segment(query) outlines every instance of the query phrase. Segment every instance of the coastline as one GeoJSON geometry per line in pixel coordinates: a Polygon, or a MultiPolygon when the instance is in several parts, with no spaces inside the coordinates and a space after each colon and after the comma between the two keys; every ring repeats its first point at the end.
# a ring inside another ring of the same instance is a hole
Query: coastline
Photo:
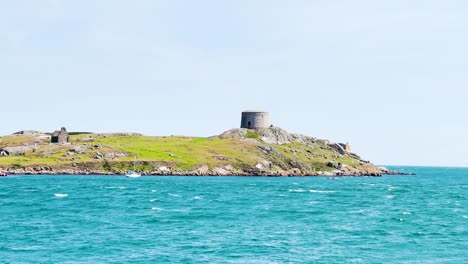
{"type": "MultiPolygon", "coordinates": [[[[18,133],[0,138],[0,171],[12,175],[124,175],[132,169],[146,176],[251,176],[278,177],[329,176],[365,176],[404,175],[404,173],[376,166],[352,151],[350,145],[288,132],[279,127],[260,129],[231,129],[219,135],[206,138],[189,137],[183,136],[155,137],[132,133],[97,134],[91,133],[72,133],[64,140],[68,142],[56,143],[54,137],[48,134],[34,131],[18,133]]],[[[62,132],[67,133],[63,127],[62,132]]]]}
{"type": "MultiPolygon", "coordinates": [[[[415,175],[414,173],[410,173],[387,170],[382,170],[378,172],[364,172],[346,173],[342,171],[328,172],[312,172],[290,171],[277,172],[247,171],[238,171],[224,172],[220,173],[220,170],[199,171],[182,171],[178,170],[172,171],[167,171],[141,172],[142,176],[180,176],[201,177],[205,176],[214,177],[222,176],[231,177],[378,177],[392,175],[415,175]]],[[[97,176],[125,176],[127,172],[117,171],[87,170],[82,171],[78,170],[47,170],[37,171],[25,169],[14,169],[5,171],[7,175],[57,175],[80,176],[90,175],[97,176]]]]}

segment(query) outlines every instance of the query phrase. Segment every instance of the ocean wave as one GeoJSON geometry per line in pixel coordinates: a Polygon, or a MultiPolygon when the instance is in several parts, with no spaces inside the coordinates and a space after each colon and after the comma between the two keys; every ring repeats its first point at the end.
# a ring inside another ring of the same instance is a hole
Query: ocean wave
{"type": "Polygon", "coordinates": [[[164,209],[156,207],[152,207],[151,209],[155,211],[164,211],[164,209]]]}
{"type": "Polygon", "coordinates": [[[153,193],[156,193],[158,191],[154,189],[150,191],[153,193]]]}
{"type": "Polygon", "coordinates": [[[58,198],[63,198],[68,196],[68,194],[62,194],[58,193],[53,195],[58,198]]]}
{"type": "Polygon", "coordinates": [[[334,193],[337,191],[327,190],[318,190],[310,189],[309,192],[314,193],[334,193]]]}
{"type": "Polygon", "coordinates": [[[337,191],[329,190],[322,190],[308,189],[310,190],[304,189],[288,189],[289,192],[300,193],[310,192],[311,193],[334,193],[337,191]]]}
{"type": "Polygon", "coordinates": [[[157,201],[157,199],[151,199],[148,201],[153,202],[157,201]]]}
{"type": "Polygon", "coordinates": [[[42,246],[26,246],[22,247],[11,247],[10,249],[13,251],[33,251],[42,250],[45,248],[42,246]]]}
{"type": "Polygon", "coordinates": [[[392,199],[396,196],[392,195],[391,195],[384,196],[388,199],[392,199]]]}
{"type": "Polygon", "coordinates": [[[169,193],[168,195],[174,197],[180,197],[180,195],[176,194],[169,193]]]}
{"type": "Polygon", "coordinates": [[[361,209],[358,210],[350,211],[350,213],[356,213],[360,214],[365,212],[367,210],[361,209]]]}
{"type": "Polygon", "coordinates": [[[300,193],[307,192],[307,190],[303,189],[288,189],[289,192],[293,192],[300,193]]]}
{"type": "Polygon", "coordinates": [[[200,196],[196,196],[192,199],[196,200],[200,200],[203,198],[200,196]]]}
{"type": "Polygon", "coordinates": [[[411,215],[411,212],[404,212],[401,214],[406,215],[411,215]]]}
{"type": "Polygon", "coordinates": [[[118,189],[123,190],[121,189],[126,189],[126,187],[120,186],[109,186],[107,187],[103,187],[106,189],[118,189]]]}

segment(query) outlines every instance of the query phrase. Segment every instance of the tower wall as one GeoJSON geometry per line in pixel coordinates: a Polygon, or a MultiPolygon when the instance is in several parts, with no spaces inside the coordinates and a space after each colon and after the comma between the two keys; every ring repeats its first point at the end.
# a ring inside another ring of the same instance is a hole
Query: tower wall
{"type": "Polygon", "coordinates": [[[270,126],[269,118],[269,114],[268,112],[258,111],[244,111],[243,113],[242,111],[241,128],[253,129],[266,128],[270,126]]]}

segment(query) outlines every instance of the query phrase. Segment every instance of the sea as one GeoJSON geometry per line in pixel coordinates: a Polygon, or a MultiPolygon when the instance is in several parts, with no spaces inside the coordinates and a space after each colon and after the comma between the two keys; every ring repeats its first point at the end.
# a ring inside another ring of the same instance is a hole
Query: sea
{"type": "Polygon", "coordinates": [[[390,167],[395,170],[417,173],[411,176],[355,177],[183,177],[177,176],[129,178],[114,176],[16,176],[0,177],[0,263],[468,263],[468,168],[390,167]]]}

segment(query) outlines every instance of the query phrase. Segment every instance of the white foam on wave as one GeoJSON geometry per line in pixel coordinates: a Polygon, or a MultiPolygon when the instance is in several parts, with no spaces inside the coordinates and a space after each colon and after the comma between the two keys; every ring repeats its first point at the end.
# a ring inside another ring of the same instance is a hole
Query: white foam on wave
{"type": "Polygon", "coordinates": [[[392,199],[396,196],[392,195],[391,195],[384,196],[388,199],[392,199]]]}
{"type": "Polygon", "coordinates": [[[156,207],[152,207],[152,210],[157,211],[164,211],[164,209],[156,207]]]}
{"type": "Polygon", "coordinates": [[[157,201],[157,199],[151,199],[148,201],[153,202],[157,201]]]}
{"type": "Polygon", "coordinates": [[[314,193],[334,193],[337,191],[325,190],[318,190],[310,189],[309,192],[314,193]]]}
{"type": "Polygon", "coordinates": [[[107,186],[109,187],[105,187],[105,189],[118,189],[122,190],[126,188],[127,187],[119,186],[107,186]]]}
{"type": "Polygon", "coordinates": [[[68,196],[68,194],[62,194],[58,193],[53,195],[58,198],[63,198],[68,196]]]}
{"type": "Polygon", "coordinates": [[[396,189],[399,187],[390,186],[389,188],[388,186],[388,191],[391,191],[396,189]]]}
{"type": "Polygon", "coordinates": [[[180,195],[176,194],[169,193],[169,196],[176,197],[180,197],[180,195]]]}
{"type": "Polygon", "coordinates": [[[401,214],[406,215],[411,215],[411,212],[404,212],[401,214]]]}
{"type": "Polygon", "coordinates": [[[203,198],[200,196],[196,196],[192,199],[196,200],[200,200],[203,198]]]}
{"type": "Polygon", "coordinates": [[[464,216],[466,215],[462,216],[463,218],[468,219],[468,216],[464,216]]]}
{"type": "Polygon", "coordinates": [[[298,185],[298,183],[296,182],[291,183],[294,185],[298,185]]]}
{"type": "Polygon", "coordinates": [[[150,191],[153,193],[156,193],[158,191],[154,189],[150,191]]]}
{"type": "Polygon", "coordinates": [[[300,193],[307,192],[307,190],[303,189],[288,189],[289,192],[293,192],[300,193]]]}
{"type": "Polygon", "coordinates": [[[44,248],[43,246],[26,246],[24,247],[11,247],[10,249],[14,251],[33,251],[45,249],[44,248]]]}

